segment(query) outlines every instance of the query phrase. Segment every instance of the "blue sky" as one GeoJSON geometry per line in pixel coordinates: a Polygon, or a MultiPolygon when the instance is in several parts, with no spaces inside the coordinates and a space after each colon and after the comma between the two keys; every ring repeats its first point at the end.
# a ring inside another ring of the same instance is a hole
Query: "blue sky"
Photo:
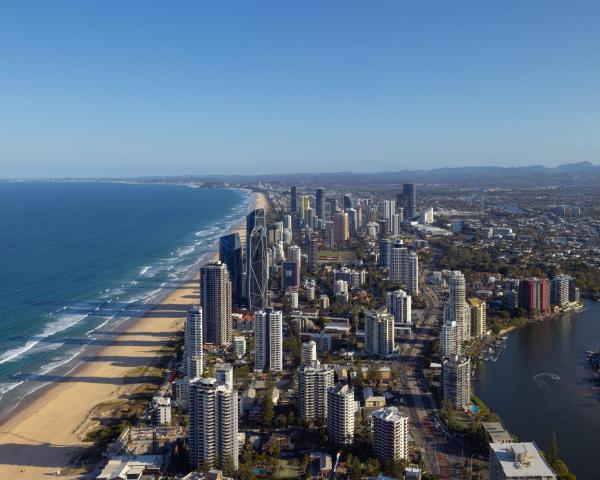
{"type": "Polygon", "coordinates": [[[0,177],[17,177],[317,172],[324,171],[380,171],[447,166],[544,164],[550,166],[585,160],[600,164],[600,1],[362,1],[161,2],[143,1],[12,1],[0,2],[0,177]]]}

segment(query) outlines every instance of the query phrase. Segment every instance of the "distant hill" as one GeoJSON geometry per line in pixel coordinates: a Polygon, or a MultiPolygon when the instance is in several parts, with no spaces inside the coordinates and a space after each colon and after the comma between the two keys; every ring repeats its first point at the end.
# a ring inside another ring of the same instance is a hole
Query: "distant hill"
{"type": "Polygon", "coordinates": [[[542,185],[595,185],[600,186],[600,165],[594,165],[589,162],[580,162],[560,166],[552,168],[539,165],[516,167],[475,166],[463,167],[450,167],[427,170],[407,170],[373,173],[338,172],[322,173],[307,173],[251,176],[243,175],[189,176],[180,178],[210,181],[246,182],[255,180],[267,182],[271,181],[319,184],[323,185],[346,184],[366,184],[370,183],[387,184],[396,184],[406,182],[424,183],[490,185],[525,185],[529,184],[542,185]]]}
{"type": "MultiPolygon", "coordinates": [[[[451,167],[423,170],[406,170],[371,173],[344,172],[246,175],[193,175],[116,178],[104,178],[100,180],[123,180],[141,182],[181,182],[216,183],[228,182],[233,183],[272,182],[282,182],[317,185],[339,185],[398,184],[408,182],[431,184],[492,185],[515,186],[537,185],[544,186],[554,185],[559,186],[600,186],[600,165],[594,165],[589,162],[578,162],[551,168],[539,165],[516,167],[483,166],[451,167]]],[[[98,180],[100,179],[76,179],[78,180],[98,180]]]]}

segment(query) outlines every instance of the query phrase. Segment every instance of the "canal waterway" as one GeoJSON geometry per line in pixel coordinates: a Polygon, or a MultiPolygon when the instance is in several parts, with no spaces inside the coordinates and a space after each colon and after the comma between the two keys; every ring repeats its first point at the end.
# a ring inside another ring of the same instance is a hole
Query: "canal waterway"
{"type": "Polygon", "coordinates": [[[561,457],[565,460],[578,479],[598,479],[598,441],[600,437],[600,392],[586,358],[586,350],[600,350],[600,303],[586,301],[585,310],[579,313],[570,313],[558,318],[532,324],[509,333],[505,349],[496,362],[480,362],[474,381],[475,391],[493,411],[499,414],[507,430],[518,437],[519,441],[534,441],[543,450],[548,448],[553,430],[557,434],[561,457]]]}

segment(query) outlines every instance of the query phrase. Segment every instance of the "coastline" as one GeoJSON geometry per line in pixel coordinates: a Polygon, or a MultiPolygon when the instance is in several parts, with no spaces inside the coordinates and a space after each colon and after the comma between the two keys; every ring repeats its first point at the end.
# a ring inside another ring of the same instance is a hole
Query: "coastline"
{"type": "MultiPolygon", "coordinates": [[[[45,478],[74,463],[91,444],[82,442],[82,434],[92,422],[96,422],[94,411],[102,404],[120,399],[125,402],[132,391],[159,380],[151,374],[161,353],[183,329],[186,313],[190,306],[199,302],[199,288],[197,280],[197,273],[200,262],[196,262],[178,286],[156,297],[156,305],[143,315],[124,322],[110,335],[114,338],[108,345],[99,347],[67,375],[54,377],[44,386],[22,401],[1,424],[0,441],[0,478],[45,478]]],[[[254,208],[268,208],[268,200],[263,193],[254,193],[254,208]]],[[[239,231],[245,240],[244,216],[237,226],[227,230],[231,232],[239,231]]],[[[201,258],[204,263],[219,255],[211,248],[201,258]]],[[[79,471],[70,475],[61,475],[62,478],[77,478],[79,471]]]]}

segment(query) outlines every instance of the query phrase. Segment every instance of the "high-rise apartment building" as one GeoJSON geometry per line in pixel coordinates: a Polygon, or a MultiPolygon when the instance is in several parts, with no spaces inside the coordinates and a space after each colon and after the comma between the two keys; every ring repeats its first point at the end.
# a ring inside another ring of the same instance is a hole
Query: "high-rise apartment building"
{"type": "Polygon", "coordinates": [[[386,221],[386,225],[387,233],[393,233],[393,217],[396,212],[396,202],[393,200],[383,200],[382,209],[383,210],[382,215],[383,219],[386,221]]]}
{"type": "Polygon", "coordinates": [[[381,268],[390,268],[391,256],[391,240],[383,238],[379,240],[379,253],[378,266],[381,268]]]}
{"type": "Polygon", "coordinates": [[[407,183],[403,185],[404,216],[406,221],[412,220],[416,215],[417,204],[416,195],[416,185],[412,183],[407,183]]]}
{"type": "Polygon", "coordinates": [[[475,337],[479,337],[484,336],[487,330],[486,317],[486,302],[481,299],[473,297],[468,299],[468,304],[470,308],[471,314],[471,335],[475,337]]]}
{"type": "Polygon", "coordinates": [[[385,356],[390,354],[395,350],[394,329],[394,316],[390,314],[370,312],[365,316],[365,350],[369,353],[374,355],[385,356]]]}
{"type": "Polygon", "coordinates": [[[313,274],[317,272],[318,268],[318,237],[315,233],[309,236],[307,243],[307,254],[308,258],[307,269],[308,272],[313,274]]]}
{"type": "Polygon", "coordinates": [[[293,217],[294,216],[296,215],[298,210],[297,201],[297,190],[296,186],[291,186],[290,191],[290,213],[293,217]]]}
{"type": "Polygon", "coordinates": [[[403,290],[398,290],[387,293],[387,310],[394,318],[395,327],[408,326],[412,324],[412,298],[403,290]]]}
{"type": "Polygon", "coordinates": [[[572,277],[565,275],[558,275],[553,277],[550,283],[550,303],[563,306],[570,302],[569,290],[572,277]]]}
{"type": "Polygon", "coordinates": [[[398,284],[407,284],[408,277],[409,257],[408,249],[399,241],[396,241],[391,248],[390,267],[389,277],[391,282],[398,284]]]}
{"type": "Polygon", "coordinates": [[[470,383],[471,378],[470,371],[470,358],[457,355],[452,355],[443,359],[442,364],[442,394],[443,400],[449,402],[454,408],[465,409],[470,405],[471,386],[470,383]]]}
{"type": "Polygon", "coordinates": [[[239,306],[243,301],[243,248],[239,233],[233,233],[220,238],[219,245],[219,260],[227,266],[231,283],[231,289],[232,303],[239,306]]]}
{"type": "Polygon", "coordinates": [[[325,422],[328,414],[328,392],[330,388],[334,386],[334,371],[329,365],[322,365],[317,362],[311,365],[303,365],[299,367],[298,374],[298,404],[300,417],[305,423],[320,422],[325,422]]]}
{"type": "Polygon", "coordinates": [[[373,450],[376,456],[382,461],[399,461],[408,457],[408,416],[397,408],[392,406],[375,411],[371,416],[371,428],[373,443],[373,450]]]}
{"type": "Polygon", "coordinates": [[[184,349],[183,368],[185,376],[191,378],[201,377],[203,373],[203,339],[202,310],[198,305],[191,308],[188,312],[185,324],[184,335],[184,349]]]}
{"type": "Polygon", "coordinates": [[[218,345],[229,345],[232,340],[231,297],[231,285],[228,268],[224,263],[218,262],[212,262],[201,267],[200,274],[201,288],[200,286],[201,301],[203,313],[203,326],[204,342],[218,345]]]}
{"type": "Polygon", "coordinates": [[[548,278],[531,278],[524,279],[520,282],[519,291],[519,305],[530,313],[538,315],[544,315],[550,312],[550,291],[548,278]]]}
{"type": "Polygon", "coordinates": [[[325,200],[325,192],[323,188],[316,188],[316,215],[319,220],[326,221],[325,213],[326,215],[325,200]]]}
{"type": "Polygon", "coordinates": [[[257,311],[266,308],[268,299],[267,241],[265,217],[264,209],[256,209],[247,216],[246,243],[246,263],[247,301],[249,309],[257,311]]]}
{"type": "Polygon", "coordinates": [[[407,291],[412,295],[419,295],[419,262],[418,255],[413,252],[409,254],[408,259],[407,278],[406,283],[407,291]]]}
{"type": "Polygon", "coordinates": [[[296,245],[292,245],[288,247],[287,252],[288,260],[293,260],[297,262],[300,269],[301,263],[301,257],[302,255],[300,247],[296,245]]]}
{"type": "Polygon", "coordinates": [[[357,210],[353,208],[350,208],[345,211],[348,215],[349,223],[350,236],[356,236],[357,233],[359,228],[358,215],[357,210]]]}
{"type": "Polygon", "coordinates": [[[344,195],[343,196],[343,209],[347,211],[347,210],[352,208],[354,207],[354,203],[352,198],[350,195],[346,194],[344,195]]]}
{"type": "Polygon", "coordinates": [[[283,354],[282,350],[283,346],[282,331],[282,312],[268,308],[264,310],[256,312],[254,324],[255,352],[255,362],[254,367],[256,371],[277,372],[282,371],[283,367],[283,354]]]}
{"type": "Polygon", "coordinates": [[[218,384],[225,385],[229,388],[233,388],[233,366],[228,363],[217,363],[214,368],[215,368],[215,377],[218,384]]]}
{"type": "Polygon", "coordinates": [[[460,338],[456,321],[446,320],[441,327],[440,336],[440,352],[441,356],[449,356],[459,354],[460,347],[459,342],[460,338]]]}
{"type": "Polygon", "coordinates": [[[327,422],[329,441],[335,445],[349,445],[353,443],[355,422],[354,409],[354,392],[352,388],[347,385],[340,384],[336,386],[329,388],[327,402],[328,402],[327,415],[327,422]]]}
{"type": "Polygon", "coordinates": [[[299,287],[300,283],[300,265],[298,261],[294,260],[285,260],[282,264],[282,289],[285,290],[288,288],[295,288],[299,287]]]}
{"type": "Polygon", "coordinates": [[[301,363],[304,365],[311,365],[317,362],[317,349],[316,342],[312,340],[302,343],[301,356],[301,363]]]}
{"type": "Polygon", "coordinates": [[[237,470],[239,453],[238,438],[238,396],[237,391],[217,382],[215,378],[196,378],[190,382],[189,415],[189,434],[188,441],[190,467],[195,468],[199,466],[212,467],[221,467],[227,463],[237,470]]]}
{"type": "Polygon", "coordinates": [[[461,346],[466,341],[471,338],[471,332],[470,309],[466,302],[466,285],[464,275],[459,271],[454,271],[450,273],[449,286],[449,297],[444,309],[444,318],[446,322],[450,322],[455,321],[457,326],[457,337],[458,345],[461,346]]]}
{"type": "Polygon", "coordinates": [[[345,242],[349,239],[349,218],[347,213],[341,211],[335,213],[334,218],[334,239],[336,244],[341,244],[345,242]]]}

